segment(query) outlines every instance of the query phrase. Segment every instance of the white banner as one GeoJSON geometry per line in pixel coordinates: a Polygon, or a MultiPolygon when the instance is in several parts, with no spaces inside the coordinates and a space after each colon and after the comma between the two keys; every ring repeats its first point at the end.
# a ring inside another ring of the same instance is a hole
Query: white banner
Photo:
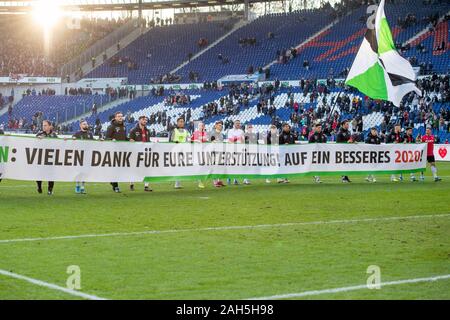
{"type": "Polygon", "coordinates": [[[5,83],[24,84],[60,84],[61,82],[61,78],[59,77],[33,77],[18,75],[13,75],[15,76],[4,77],[0,77],[0,83],[5,83]]]}
{"type": "Polygon", "coordinates": [[[435,160],[438,161],[450,161],[450,144],[435,144],[434,146],[434,150],[435,160]]]}
{"type": "Polygon", "coordinates": [[[79,80],[76,84],[77,87],[81,87],[97,89],[104,89],[108,87],[115,88],[121,87],[122,86],[127,85],[127,78],[86,78],[79,80]]]}
{"type": "Polygon", "coordinates": [[[26,180],[106,182],[112,181],[129,182],[148,180],[159,181],[233,177],[238,178],[285,177],[307,175],[370,173],[401,173],[423,171],[426,166],[425,144],[402,144],[378,145],[356,144],[323,144],[285,145],[281,146],[210,143],[205,144],[195,143],[176,144],[172,143],[151,143],[48,139],[41,139],[13,136],[0,136],[0,173],[2,178],[26,180]]]}

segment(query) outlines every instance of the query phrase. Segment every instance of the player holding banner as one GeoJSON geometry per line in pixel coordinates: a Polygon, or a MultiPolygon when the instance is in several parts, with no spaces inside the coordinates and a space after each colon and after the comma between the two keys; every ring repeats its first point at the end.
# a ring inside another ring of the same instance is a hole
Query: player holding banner
{"type": "MultiPolygon", "coordinates": [[[[413,128],[411,127],[407,127],[406,130],[404,137],[404,143],[415,143],[417,142],[415,138],[413,136],[413,128]]],[[[417,181],[414,173],[410,173],[410,179],[412,182],[416,182],[417,181]]]]}
{"type": "MultiPolygon", "coordinates": [[[[208,137],[207,133],[205,129],[205,125],[203,122],[199,122],[197,128],[198,129],[194,131],[191,137],[191,141],[193,142],[200,143],[204,143],[208,142],[208,137]]],[[[202,181],[200,179],[198,182],[198,186],[200,189],[204,189],[205,187],[202,181]]]]}
{"type": "MultiPolygon", "coordinates": [[[[367,144],[374,144],[378,145],[381,144],[381,139],[378,134],[377,129],[376,127],[372,127],[370,130],[370,131],[365,142],[367,144]]],[[[376,181],[376,179],[374,175],[373,174],[369,174],[366,178],[366,181],[369,182],[375,183],[376,181]]]]}
{"type": "MultiPolygon", "coordinates": [[[[336,140],[337,143],[353,143],[353,140],[351,134],[349,130],[349,122],[348,120],[344,120],[341,125],[341,127],[337,135],[336,140]]],[[[351,181],[347,175],[345,175],[341,177],[343,183],[350,183],[351,181]]]]}
{"type": "MultiPolygon", "coordinates": [[[[126,141],[128,140],[126,130],[126,126],[125,128],[123,113],[119,111],[114,114],[114,119],[112,120],[110,125],[108,126],[107,131],[105,137],[106,140],[119,141],[126,141]]],[[[110,183],[112,187],[112,188],[115,193],[120,193],[120,191],[119,186],[117,182],[112,182],[110,183]]]]}
{"type": "MultiPolygon", "coordinates": [[[[232,128],[228,130],[227,139],[229,143],[239,144],[244,143],[245,143],[245,134],[241,127],[241,123],[240,120],[236,120],[235,119],[233,128],[232,128]]],[[[244,179],[243,183],[246,185],[250,185],[250,181],[248,179],[244,179]]],[[[238,185],[239,184],[237,179],[235,177],[233,183],[233,185],[238,185]]],[[[231,180],[229,177],[227,180],[228,184],[231,184],[231,180]]]]}
{"type": "MultiPolygon", "coordinates": [[[[92,132],[89,131],[89,125],[86,120],[81,120],[79,124],[80,126],[80,130],[73,135],[72,138],[78,140],[93,140],[94,138],[92,132]]],[[[76,182],[75,193],[78,194],[86,194],[85,187],[85,183],[84,181],[80,182],[78,181],[76,182]]]]}
{"type": "MultiPolygon", "coordinates": [[[[402,133],[401,132],[401,127],[400,123],[396,123],[394,127],[394,130],[389,133],[386,137],[386,142],[387,144],[396,143],[394,144],[402,143],[404,142],[404,138],[402,133]]],[[[393,174],[391,176],[391,182],[398,182],[403,180],[403,177],[400,173],[399,178],[395,177],[397,176],[393,174]]]]}
{"type": "MultiPolygon", "coordinates": [[[[426,133],[423,137],[422,135],[421,141],[427,143],[427,162],[430,164],[432,173],[434,178],[434,181],[437,182],[442,180],[437,174],[437,169],[435,164],[434,149],[434,144],[435,138],[431,131],[431,127],[428,126],[426,129],[426,133]]],[[[422,171],[421,174],[421,179],[424,180],[424,176],[422,171]]]]}
{"type": "MultiPolygon", "coordinates": [[[[177,120],[177,125],[172,132],[169,140],[170,142],[179,143],[185,143],[189,142],[189,139],[190,135],[189,131],[184,128],[185,124],[185,122],[184,118],[180,117],[177,120]]],[[[182,187],[180,181],[176,180],[174,188],[177,189],[181,189],[182,187]]]]}
{"type": "MultiPolygon", "coordinates": [[[[221,121],[216,121],[212,131],[209,134],[209,141],[212,143],[223,143],[224,141],[223,126],[223,122],[221,121]]],[[[220,179],[214,179],[213,182],[214,187],[220,188],[221,187],[226,187],[220,179]]]]}
{"type": "MultiPolygon", "coordinates": [[[[132,142],[150,142],[150,133],[147,127],[146,128],[147,122],[148,120],[146,116],[142,115],[138,118],[138,123],[135,128],[131,129],[129,135],[129,141],[132,142]]],[[[144,186],[144,190],[145,192],[149,192],[153,191],[148,182],[145,182],[144,186]]],[[[134,183],[130,183],[130,190],[134,192],[134,183]]]]}
{"type": "MultiPolygon", "coordinates": [[[[52,123],[48,120],[44,120],[42,124],[42,131],[38,132],[36,136],[36,137],[40,139],[47,138],[58,138],[58,136],[53,132],[53,128],[52,123]]],[[[54,181],[48,181],[48,190],[47,194],[50,196],[53,195],[54,181]]],[[[37,185],[37,192],[41,194],[43,192],[42,189],[42,181],[36,181],[37,185]]]]}
{"type": "MultiPolygon", "coordinates": [[[[322,124],[319,122],[318,121],[315,125],[314,129],[314,133],[309,137],[308,142],[311,143],[325,143],[327,142],[327,138],[325,134],[323,133],[322,128],[322,124]]],[[[315,183],[322,183],[321,179],[320,181],[320,176],[314,176],[314,179],[315,183]]]]}

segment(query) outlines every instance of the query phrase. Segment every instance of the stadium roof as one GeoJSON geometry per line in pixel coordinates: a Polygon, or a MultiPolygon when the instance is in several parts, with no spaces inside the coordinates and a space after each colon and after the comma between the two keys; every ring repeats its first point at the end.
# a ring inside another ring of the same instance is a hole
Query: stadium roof
{"type": "MultiPolygon", "coordinates": [[[[59,7],[66,11],[130,11],[139,9],[139,0],[59,0],[58,3],[59,7]]],[[[243,4],[246,0],[142,0],[142,10],[162,9],[173,8],[200,7],[228,5],[239,4],[243,4]]],[[[30,12],[39,2],[39,0],[24,0],[20,1],[10,0],[0,1],[0,11],[5,13],[9,12],[13,13],[22,12],[30,12]]],[[[277,2],[273,0],[248,0],[248,3],[267,2],[277,2]]]]}

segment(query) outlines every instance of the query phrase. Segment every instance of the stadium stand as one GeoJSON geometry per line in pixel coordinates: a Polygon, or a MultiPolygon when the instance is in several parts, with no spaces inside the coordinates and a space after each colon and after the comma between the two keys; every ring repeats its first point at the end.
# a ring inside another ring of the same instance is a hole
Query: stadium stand
{"type": "Polygon", "coordinates": [[[235,20],[232,20],[226,23],[220,22],[204,22],[196,24],[178,25],[172,25],[161,27],[156,27],[150,30],[121,50],[114,56],[109,59],[103,64],[85,76],[89,78],[128,77],[128,84],[159,83],[163,82],[168,83],[179,82],[176,75],[166,77],[170,71],[188,59],[190,54],[192,55],[201,50],[210,43],[217,39],[233,27],[235,20]]]}
{"type": "Polygon", "coordinates": [[[329,9],[315,9],[313,10],[305,10],[288,14],[272,14],[260,17],[251,23],[238,30],[219,44],[212,48],[183,68],[179,72],[182,78],[187,80],[190,72],[198,72],[201,81],[213,81],[230,74],[248,74],[248,70],[251,65],[256,73],[259,67],[263,67],[274,59],[278,50],[287,49],[297,45],[319,31],[326,26],[331,23],[334,19],[329,9]],[[248,41],[253,39],[255,43],[248,41]]]}
{"type": "MultiPolygon", "coordinates": [[[[302,10],[290,13],[279,13],[262,16],[236,31],[179,70],[176,75],[165,76],[172,70],[223,35],[237,22],[232,19],[226,23],[211,22],[183,25],[156,26],[108,59],[89,73],[84,77],[128,77],[129,84],[185,82],[189,82],[191,73],[198,74],[198,81],[214,81],[226,75],[255,72],[277,60],[270,68],[271,77],[286,80],[304,78],[325,78],[331,74],[336,77],[343,76],[351,64],[365,30],[366,6],[360,3],[340,10],[350,12],[343,15],[329,5],[319,9],[302,10]],[[308,61],[308,69],[303,65],[308,61]]],[[[58,67],[72,58],[116,28],[124,24],[127,20],[81,20],[80,28],[71,28],[62,22],[54,36],[56,47],[49,58],[44,55],[42,36],[39,31],[23,17],[8,16],[0,21],[0,30],[9,35],[0,49],[1,74],[56,75],[58,67]]],[[[448,3],[443,1],[403,0],[386,3],[388,16],[399,50],[426,74],[432,72],[444,73],[448,71],[446,55],[448,48],[448,3]]]]}

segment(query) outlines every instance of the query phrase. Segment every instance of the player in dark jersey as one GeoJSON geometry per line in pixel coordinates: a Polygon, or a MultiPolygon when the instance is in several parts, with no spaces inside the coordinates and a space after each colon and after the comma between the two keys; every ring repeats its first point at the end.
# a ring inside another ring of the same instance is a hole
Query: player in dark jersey
{"type": "MultiPolygon", "coordinates": [[[[336,140],[337,143],[353,143],[352,137],[350,132],[349,129],[349,124],[348,120],[344,120],[341,125],[340,131],[338,133],[336,140]]],[[[351,182],[348,176],[346,176],[348,175],[342,176],[342,182],[345,183],[349,183],[351,182]]]]}
{"type": "MultiPolygon", "coordinates": [[[[293,132],[292,133],[291,126],[287,123],[283,123],[282,128],[282,130],[278,137],[279,139],[278,144],[281,145],[286,145],[295,144],[296,138],[296,137],[293,132]]],[[[279,183],[289,183],[289,182],[288,178],[278,178],[277,181],[279,183]]]]}
{"type": "MultiPolygon", "coordinates": [[[[378,145],[381,144],[381,139],[379,135],[378,134],[377,129],[376,127],[372,127],[365,141],[366,144],[374,144],[378,145]]],[[[375,183],[376,181],[376,179],[374,175],[373,174],[369,174],[366,178],[366,181],[369,182],[375,183]]]]}
{"type": "MultiPolygon", "coordinates": [[[[107,131],[105,137],[106,140],[119,141],[127,141],[128,139],[126,131],[126,127],[124,121],[123,113],[119,111],[117,111],[114,115],[114,117],[107,129],[107,131]]],[[[112,182],[110,183],[114,192],[119,193],[120,193],[120,191],[119,184],[116,182],[112,182]]]]}
{"type": "MultiPolygon", "coordinates": [[[[147,129],[147,124],[148,120],[146,116],[142,115],[141,115],[138,120],[137,126],[130,130],[129,135],[129,141],[132,142],[149,142],[150,140],[150,132],[148,128],[147,129]]],[[[145,192],[149,192],[153,191],[151,187],[150,186],[149,182],[145,182],[144,185],[144,190],[145,192]]],[[[133,181],[130,184],[130,190],[133,191],[135,190],[133,181]]]]}
{"type": "MultiPolygon", "coordinates": [[[[323,133],[322,129],[322,125],[319,121],[319,123],[316,123],[314,128],[314,132],[309,138],[309,143],[325,143],[327,142],[327,138],[325,134],[323,133]]],[[[320,176],[314,176],[314,181],[317,183],[322,183],[321,179],[320,181],[320,176]]]]}
{"type": "MultiPolygon", "coordinates": [[[[72,138],[78,140],[93,140],[94,138],[92,133],[89,129],[89,125],[86,120],[81,120],[79,124],[80,126],[80,130],[74,134],[73,134],[72,138]]],[[[86,194],[85,186],[85,182],[84,181],[80,182],[78,181],[76,182],[75,193],[78,194],[86,194]]]]}
{"type": "MultiPolygon", "coordinates": [[[[58,138],[58,136],[54,132],[52,123],[48,120],[44,120],[42,124],[42,131],[38,132],[36,136],[36,137],[40,139],[49,138],[58,138]]],[[[48,190],[47,194],[50,195],[48,196],[53,195],[54,181],[48,181],[48,190]]],[[[42,181],[36,181],[37,185],[37,189],[38,193],[42,194],[42,181]]]]}

